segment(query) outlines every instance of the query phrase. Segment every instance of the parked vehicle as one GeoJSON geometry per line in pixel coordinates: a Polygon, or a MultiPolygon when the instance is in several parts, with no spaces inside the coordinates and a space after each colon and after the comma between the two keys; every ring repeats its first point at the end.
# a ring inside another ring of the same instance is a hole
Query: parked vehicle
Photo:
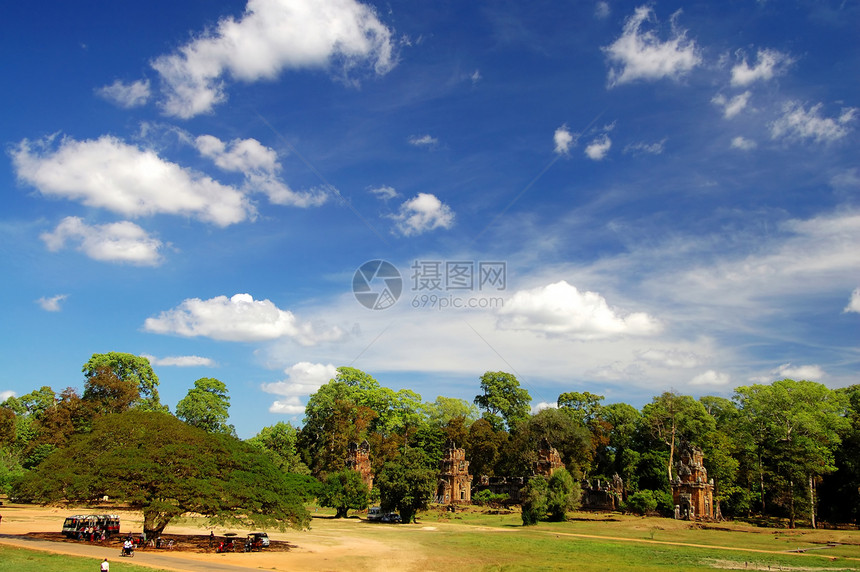
{"type": "Polygon", "coordinates": [[[383,514],[380,520],[384,523],[392,523],[396,524],[402,522],[401,516],[397,513],[387,513],[383,514]]]}
{"type": "Polygon", "coordinates": [[[84,532],[89,528],[105,532],[105,536],[109,537],[112,535],[119,534],[120,526],[120,519],[118,515],[73,515],[65,519],[62,529],[62,533],[70,538],[81,538],[84,532]]]}
{"type": "Polygon", "coordinates": [[[382,518],[383,514],[379,506],[377,506],[368,508],[367,521],[378,521],[382,518]]]}
{"type": "Polygon", "coordinates": [[[246,551],[257,550],[261,550],[264,548],[269,547],[270,543],[267,533],[263,532],[257,532],[248,534],[245,545],[246,551]]]}

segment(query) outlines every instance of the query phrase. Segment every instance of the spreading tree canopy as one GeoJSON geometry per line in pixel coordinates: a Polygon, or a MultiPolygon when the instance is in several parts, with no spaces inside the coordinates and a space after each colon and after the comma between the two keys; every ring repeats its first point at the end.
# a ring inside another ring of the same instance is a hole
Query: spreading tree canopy
{"type": "Polygon", "coordinates": [[[57,450],[15,486],[15,495],[23,499],[46,503],[65,500],[79,503],[107,495],[143,511],[145,533],[149,536],[158,536],[173,518],[187,512],[194,512],[213,517],[217,523],[241,520],[253,526],[304,527],[310,518],[291,482],[266,456],[253,447],[227,435],[208,433],[161,412],[129,411],[124,413],[107,415],[94,421],[91,433],[74,436],[67,446],[57,450]]]}

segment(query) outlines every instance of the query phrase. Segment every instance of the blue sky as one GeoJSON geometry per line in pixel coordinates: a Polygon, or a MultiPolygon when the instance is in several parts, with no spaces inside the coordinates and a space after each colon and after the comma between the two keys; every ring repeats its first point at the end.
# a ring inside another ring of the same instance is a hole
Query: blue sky
{"type": "Polygon", "coordinates": [[[565,391],[590,391],[640,406],[662,390],[730,396],[734,387],[788,377],[816,380],[835,388],[857,382],[860,330],[860,80],[859,7],[852,2],[412,2],[364,3],[351,0],[152,1],[145,4],[25,2],[4,8],[0,49],[3,68],[0,255],[3,270],[0,396],[19,395],[44,385],[82,388],[81,366],[93,353],[120,351],[149,356],[161,381],[161,399],[172,408],[200,376],[225,381],[232,397],[231,420],[244,438],[277,421],[300,422],[306,398],[342,364],[363,369],[392,389],[411,388],[430,402],[438,395],[474,399],[483,371],[515,372],[540,407],[565,391]],[[398,276],[355,272],[374,259],[386,261],[398,276]],[[362,286],[371,294],[392,293],[365,308],[352,290],[362,286]]]}

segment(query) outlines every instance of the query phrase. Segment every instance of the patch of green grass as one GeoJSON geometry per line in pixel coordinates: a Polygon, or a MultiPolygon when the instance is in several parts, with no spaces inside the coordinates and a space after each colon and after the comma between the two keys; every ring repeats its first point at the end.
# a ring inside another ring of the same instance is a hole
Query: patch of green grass
{"type": "MultiPolygon", "coordinates": [[[[41,572],[92,572],[99,569],[100,559],[57,554],[8,546],[0,545],[0,572],[13,571],[18,572],[26,570],[37,570],[41,572]]],[[[126,562],[110,561],[112,572],[125,570],[131,572],[138,572],[144,570],[158,572],[150,568],[136,567],[126,562]]]]}

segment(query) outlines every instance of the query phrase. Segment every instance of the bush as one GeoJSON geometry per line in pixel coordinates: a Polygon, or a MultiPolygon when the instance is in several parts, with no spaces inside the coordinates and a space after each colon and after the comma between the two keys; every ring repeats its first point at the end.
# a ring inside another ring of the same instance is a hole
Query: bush
{"type": "Polygon", "coordinates": [[[535,525],[539,521],[545,518],[548,510],[547,503],[549,490],[548,481],[542,476],[535,476],[530,479],[522,491],[522,520],[524,526],[535,525]]]}
{"type": "Polygon", "coordinates": [[[663,517],[672,517],[674,514],[674,502],[671,492],[664,490],[657,490],[652,492],[657,503],[656,509],[663,517]]]}
{"type": "Polygon", "coordinates": [[[652,490],[641,490],[628,497],[626,505],[629,510],[637,514],[643,515],[653,511],[657,508],[657,501],[652,490]]]}
{"type": "Polygon", "coordinates": [[[565,469],[560,469],[553,473],[548,484],[548,492],[547,507],[549,514],[550,520],[557,521],[561,521],[565,520],[567,511],[572,510],[578,506],[581,494],[579,483],[575,482],[568,471],[565,469]]]}
{"type": "Polygon", "coordinates": [[[504,494],[495,494],[488,490],[483,490],[472,496],[472,503],[482,506],[499,506],[509,499],[508,495],[504,494]]]}

